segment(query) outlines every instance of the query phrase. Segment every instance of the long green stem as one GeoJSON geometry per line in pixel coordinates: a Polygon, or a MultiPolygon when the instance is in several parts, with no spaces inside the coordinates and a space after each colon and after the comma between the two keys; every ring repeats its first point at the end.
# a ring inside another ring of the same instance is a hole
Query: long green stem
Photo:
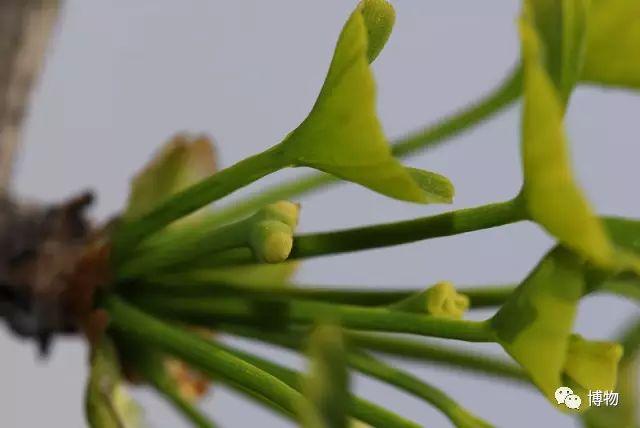
{"type": "MultiPolygon", "coordinates": [[[[424,129],[397,140],[392,146],[393,155],[402,157],[412,155],[423,150],[434,148],[446,142],[451,138],[462,133],[483,122],[504,109],[517,100],[521,93],[522,81],[522,74],[521,69],[517,68],[493,91],[478,101],[424,129]]],[[[248,214],[260,207],[274,201],[291,198],[317,190],[340,181],[326,174],[313,174],[272,186],[249,198],[232,204],[217,210],[210,220],[219,224],[228,222],[243,215],[248,214]]]]}
{"type": "Polygon", "coordinates": [[[116,249],[115,253],[119,259],[123,259],[142,240],[176,220],[249,184],[271,173],[288,166],[277,147],[273,148],[243,160],[176,194],[153,210],[140,218],[120,225],[116,235],[116,249]]]}
{"type": "Polygon", "coordinates": [[[356,228],[333,232],[318,233],[296,236],[290,259],[305,258],[404,244],[437,237],[448,236],[506,225],[526,219],[526,213],[520,200],[517,198],[509,201],[454,211],[438,215],[411,220],[356,228]]]}
{"type": "Polygon", "coordinates": [[[378,334],[351,332],[346,335],[350,342],[360,347],[391,356],[418,361],[425,361],[485,375],[493,375],[517,381],[526,382],[527,378],[524,372],[515,365],[503,360],[490,356],[456,350],[447,347],[419,342],[415,340],[385,336],[378,334]]]}
{"type": "MultiPolygon", "coordinates": [[[[349,404],[350,410],[350,414],[357,419],[372,426],[378,427],[401,428],[417,428],[418,425],[384,408],[353,395],[349,404]]],[[[301,391],[301,374],[293,370],[246,352],[235,349],[224,345],[219,345],[224,349],[231,354],[246,361],[272,375],[296,390],[301,391]]]]}
{"type": "Polygon", "coordinates": [[[186,233],[169,235],[171,239],[159,235],[160,239],[147,241],[141,244],[139,251],[135,251],[117,270],[118,279],[123,280],[151,272],[158,272],[169,267],[196,260],[203,255],[212,255],[218,252],[248,245],[248,240],[250,220],[246,219],[213,229],[203,227],[199,224],[193,225],[197,228],[197,233],[186,233]]]}
{"type": "MultiPolygon", "coordinates": [[[[489,427],[490,425],[476,417],[440,390],[405,371],[394,367],[362,351],[351,349],[347,356],[349,365],[356,370],[371,377],[394,386],[430,403],[441,411],[459,428],[474,428],[489,427]]],[[[234,327],[225,327],[230,333],[263,341],[290,349],[300,351],[306,347],[305,341],[299,336],[291,332],[284,334],[261,332],[253,330],[234,327]]]]}
{"type": "Polygon", "coordinates": [[[267,323],[298,323],[308,325],[324,319],[336,319],[346,328],[359,330],[413,334],[475,342],[492,342],[496,339],[488,321],[481,322],[462,320],[453,320],[392,310],[385,308],[378,308],[331,304],[309,301],[272,299],[204,298],[189,298],[145,296],[136,299],[136,303],[152,312],[202,325],[214,325],[218,322],[230,319],[246,322],[267,323]]]}
{"type": "MultiPolygon", "coordinates": [[[[321,286],[312,286],[294,283],[257,281],[253,282],[236,282],[227,275],[220,275],[215,271],[195,271],[182,274],[162,275],[152,277],[148,282],[135,283],[135,287],[130,288],[131,292],[137,294],[167,295],[187,297],[213,297],[218,296],[255,298],[266,297],[291,298],[324,302],[348,304],[363,306],[381,306],[391,304],[407,298],[424,290],[416,288],[400,288],[396,289],[372,288],[354,288],[350,286],[334,286],[330,288],[321,286]]],[[[513,291],[516,286],[511,285],[483,286],[458,289],[469,298],[471,308],[495,307],[501,305],[513,291]]]]}
{"type": "Polygon", "coordinates": [[[385,363],[363,352],[351,352],[348,356],[349,365],[355,369],[365,374],[394,386],[430,403],[444,413],[453,423],[457,428],[475,428],[490,427],[491,425],[473,415],[468,410],[461,406],[443,392],[409,373],[405,371],[385,363]]]}
{"type": "Polygon", "coordinates": [[[299,393],[271,375],[242,360],[237,358],[221,349],[213,343],[207,341],[196,335],[169,325],[139,310],[115,296],[107,296],[100,302],[110,315],[110,327],[121,334],[162,351],[180,358],[198,368],[208,375],[222,380],[241,391],[268,404],[273,405],[284,413],[294,418],[303,398],[299,393]]]}

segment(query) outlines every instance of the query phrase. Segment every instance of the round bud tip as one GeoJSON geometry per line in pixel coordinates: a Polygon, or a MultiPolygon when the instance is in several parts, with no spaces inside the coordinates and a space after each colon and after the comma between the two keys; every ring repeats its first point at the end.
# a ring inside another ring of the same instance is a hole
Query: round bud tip
{"type": "Polygon", "coordinates": [[[280,221],[274,220],[264,220],[259,222],[253,227],[250,239],[250,243],[255,256],[261,261],[268,263],[277,263],[285,261],[288,257],[291,251],[293,244],[293,234],[291,228],[286,224],[280,221]]]}
{"type": "Polygon", "coordinates": [[[438,316],[447,318],[460,319],[469,308],[469,301],[468,296],[458,293],[452,283],[448,282],[441,282],[428,289],[426,303],[428,313],[434,316],[438,316]]]}

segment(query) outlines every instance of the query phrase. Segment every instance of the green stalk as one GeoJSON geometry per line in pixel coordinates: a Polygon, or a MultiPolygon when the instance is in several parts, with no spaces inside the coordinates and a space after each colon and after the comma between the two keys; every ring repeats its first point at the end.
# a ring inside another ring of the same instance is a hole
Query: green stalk
{"type": "Polygon", "coordinates": [[[526,219],[526,213],[520,199],[517,198],[509,201],[454,211],[437,215],[411,220],[348,229],[340,231],[300,235],[295,237],[290,259],[315,257],[325,255],[342,253],[409,243],[432,238],[454,235],[511,224],[526,219]]]}
{"type": "Polygon", "coordinates": [[[269,174],[288,166],[277,145],[275,147],[241,161],[212,175],[208,178],[176,194],[147,214],[142,217],[120,225],[116,234],[115,245],[117,258],[116,262],[120,261],[145,238],[173,222],[269,174]]]}
{"type": "MultiPolygon", "coordinates": [[[[396,368],[361,351],[351,349],[347,356],[349,366],[362,373],[386,383],[422,399],[436,407],[451,420],[457,428],[475,428],[490,427],[490,425],[476,417],[467,410],[459,405],[445,393],[403,370],[396,368]]],[[[234,327],[226,327],[224,328],[234,334],[259,340],[297,351],[303,350],[306,346],[302,337],[292,332],[285,334],[258,332],[254,330],[234,327]]]]}
{"type": "Polygon", "coordinates": [[[232,298],[196,298],[162,297],[146,295],[135,299],[136,303],[148,310],[166,316],[204,326],[213,325],[222,320],[237,320],[262,324],[269,323],[297,323],[308,325],[324,319],[337,320],[346,328],[359,330],[413,334],[475,342],[492,342],[496,339],[489,320],[481,322],[462,320],[454,320],[397,311],[385,308],[364,307],[295,300],[263,299],[256,300],[232,298]],[[264,314],[270,315],[265,319],[264,314]]]}
{"type": "MultiPolygon", "coordinates": [[[[353,417],[374,427],[405,428],[417,428],[418,425],[382,407],[353,395],[350,404],[350,413],[353,417]]],[[[301,392],[301,374],[293,370],[246,352],[235,349],[224,345],[219,346],[238,358],[242,359],[272,375],[296,390],[301,392]]]]}
{"type": "Polygon", "coordinates": [[[110,315],[110,328],[129,338],[177,357],[199,369],[208,375],[224,381],[230,385],[295,419],[297,410],[303,398],[299,393],[271,375],[228,353],[215,344],[205,340],[196,335],[169,325],[143,312],[115,296],[107,296],[100,302],[110,315]]]}
{"type": "MultiPolygon", "coordinates": [[[[148,282],[141,282],[129,289],[133,294],[144,295],[167,295],[185,297],[218,297],[222,296],[231,297],[258,298],[265,297],[288,298],[364,306],[382,306],[396,303],[424,290],[416,288],[383,289],[379,288],[353,288],[349,286],[335,286],[331,287],[313,286],[284,282],[235,282],[227,275],[220,275],[215,271],[193,271],[182,274],[160,275],[151,277],[148,282]]],[[[459,291],[469,297],[471,309],[500,306],[514,290],[513,284],[503,286],[486,286],[466,288],[461,288],[459,291]]]]}
{"type": "Polygon", "coordinates": [[[118,268],[117,273],[118,279],[122,280],[135,277],[147,273],[161,271],[169,267],[195,260],[207,254],[213,257],[215,253],[235,248],[248,246],[248,239],[250,224],[250,218],[214,229],[200,228],[200,224],[195,225],[200,233],[186,233],[170,235],[171,239],[162,239],[146,241],[118,268]]]}
{"type": "Polygon", "coordinates": [[[458,428],[474,428],[491,427],[491,425],[475,416],[448,396],[447,394],[405,371],[394,367],[379,360],[363,352],[350,352],[348,356],[349,365],[355,369],[371,377],[385,382],[409,393],[433,405],[449,418],[452,423],[458,428]]]}
{"type": "MultiPolygon", "coordinates": [[[[522,70],[518,67],[496,88],[492,92],[481,99],[456,113],[420,131],[411,134],[396,141],[392,146],[392,151],[394,155],[401,157],[412,155],[426,149],[432,149],[446,142],[451,138],[460,134],[485,121],[492,116],[503,110],[517,100],[521,94],[522,82],[522,70]]],[[[223,224],[241,216],[248,214],[264,205],[278,200],[293,198],[341,182],[328,174],[312,174],[272,186],[247,199],[231,204],[216,211],[208,221],[218,224],[223,224]]]]}
{"type": "Polygon", "coordinates": [[[425,361],[468,371],[478,374],[492,375],[521,382],[528,382],[526,375],[519,367],[506,361],[493,357],[471,353],[437,345],[428,344],[409,339],[390,337],[378,334],[355,332],[348,332],[347,337],[349,342],[366,349],[391,356],[418,361],[425,361]]]}

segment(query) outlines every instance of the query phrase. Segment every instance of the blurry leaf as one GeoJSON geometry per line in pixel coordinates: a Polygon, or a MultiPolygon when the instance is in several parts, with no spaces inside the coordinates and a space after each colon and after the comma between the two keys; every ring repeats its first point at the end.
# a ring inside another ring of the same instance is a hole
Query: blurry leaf
{"type": "Polygon", "coordinates": [[[621,355],[620,346],[614,343],[589,341],[572,334],[573,325],[579,301],[586,290],[584,264],[575,254],[562,247],[555,247],[540,263],[510,297],[494,317],[492,321],[499,342],[508,353],[523,367],[534,383],[552,403],[557,404],[554,397],[556,389],[561,386],[570,386],[585,402],[588,389],[613,389],[616,381],[617,365],[621,355]]]}
{"type": "Polygon", "coordinates": [[[289,134],[279,147],[283,155],[294,165],[311,167],[362,185],[380,193],[399,199],[417,202],[427,202],[428,198],[406,170],[392,155],[375,110],[375,85],[369,62],[381,48],[388,35],[393,19],[389,18],[391,7],[385,0],[363,1],[352,14],[340,34],[326,79],[316,102],[308,116],[299,127],[289,134]],[[371,33],[376,39],[370,46],[368,38],[371,33]],[[371,53],[368,47],[376,45],[371,53]]]}
{"type": "Polygon", "coordinates": [[[86,393],[86,408],[88,424],[93,428],[135,428],[144,426],[141,411],[135,402],[131,398],[121,380],[120,368],[113,345],[105,338],[99,345],[94,348],[91,363],[91,371],[86,393]]]}
{"type": "Polygon", "coordinates": [[[588,17],[587,47],[582,77],[584,81],[607,85],[627,87],[640,89],[640,2],[636,0],[592,0],[588,17]]]}
{"type": "Polygon", "coordinates": [[[347,366],[347,358],[341,330],[337,326],[327,325],[321,325],[315,329],[311,336],[309,345],[310,367],[310,373],[304,382],[304,392],[307,399],[304,403],[312,408],[302,408],[301,415],[302,425],[306,428],[346,428],[350,426],[350,420],[348,416],[348,411],[350,399],[349,394],[349,380],[347,366]]]}
{"type": "Polygon", "coordinates": [[[613,342],[593,341],[586,340],[578,335],[572,335],[569,340],[569,345],[565,365],[565,374],[574,384],[574,392],[578,386],[584,395],[590,390],[614,390],[617,383],[617,374],[618,364],[623,352],[622,347],[618,344],[613,342]]]}
{"type": "Polygon", "coordinates": [[[609,266],[613,264],[613,249],[598,218],[594,214],[586,199],[575,182],[571,171],[566,139],[563,127],[562,108],[553,85],[540,61],[540,44],[537,34],[529,22],[522,20],[521,25],[524,77],[524,95],[522,141],[522,150],[524,173],[523,197],[530,217],[546,229],[563,243],[584,257],[599,265],[609,266]]]}
{"type": "Polygon", "coordinates": [[[615,391],[619,393],[619,402],[617,406],[603,406],[597,407],[593,406],[582,416],[583,426],[590,428],[607,428],[611,427],[622,428],[640,428],[640,392],[638,388],[638,381],[640,373],[640,360],[638,354],[640,327],[640,320],[637,319],[629,325],[619,338],[620,343],[624,345],[624,354],[620,363],[618,383],[615,391]]]}
{"type": "Polygon", "coordinates": [[[124,216],[128,220],[137,218],[147,213],[176,193],[214,173],[216,169],[214,152],[210,141],[203,137],[191,139],[183,135],[178,135],[166,144],[154,158],[133,180],[131,184],[131,190],[124,216]]]}
{"type": "Polygon", "coordinates": [[[527,0],[525,4],[525,15],[531,15],[527,19],[535,26],[541,45],[541,55],[544,60],[548,74],[554,83],[562,106],[566,105],[571,93],[579,78],[584,57],[588,0],[527,0]]]}

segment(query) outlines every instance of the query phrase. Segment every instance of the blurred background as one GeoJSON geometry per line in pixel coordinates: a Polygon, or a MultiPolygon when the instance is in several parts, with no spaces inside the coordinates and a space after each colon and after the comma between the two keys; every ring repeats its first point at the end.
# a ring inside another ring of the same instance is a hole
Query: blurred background
{"type": "MultiPolygon", "coordinates": [[[[94,189],[99,197],[92,216],[101,221],[120,210],[126,198],[129,179],[169,137],[179,131],[204,132],[214,137],[224,167],[276,143],[306,116],[322,84],[337,36],[357,1],[263,1],[145,0],[129,1],[67,0],[43,76],[34,95],[15,182],[19,195],[55,201],[84,188],[94,189]]],[[[515,23],[519,2],[430,1],[396,0],[397,20],[395,31],[374,67],[379,89],[379,114],[390,139],[424,126],[486,93],[504,77],[519,55],[515,23]]],[[[296,278],[301,283],[357,286],[422,287],[446,278],[461,286],[520,281],[553,243],[541,230],[532,224],[520,224],[474,234],[304,262],[296,278]]],[[[638,136],[640,132],[640,96],[617,91],[582,87],[574,94],[567,121],[577,175],[599,213],[640,217],[640,202],[635,185],[640,179],[638,136]]],[[[21,428],[42,426],[83,427],[83,387],[87,373],[87,349],[79,338],[56,341],[50,359],[40,360],[33,344],[19,341],[2,328],[0,332],[0,426],[21,428]]],[[[446,174],[457,186],[456,209],[513,197],[522,183],[519,156],[519,105],[441,148],[412,158],[408,163],[446,174]]],[[[472,411],[501,427],[574,426],[574,420],[552,408],[539,393],[521,386],[436,367],[402,363],[405,368],[446,391],[472,411]]],[[[433,214],[451,207],[417,206],[391,200],[347,183],[303,200],[301,231],[324,230],[433,214]]],[[[287,427],[291,424],[218,385],[200,406],[223,427],[287,427]]],[[[580,307],[577,332],[596,339],[610,338],[639,308],[631,303],[611,296],[593,296],[580,307]]],[[[447,419],[424,403],[367,379],[355,378],[355,391],[429,427],[449,427],[447,419]]],[[[164,402],[142,387],[134,390],[152,427],[186,427],[164,402]]],[[[234,343],[303,369],[304,363],[288,353],[270,351],[253,343],[233,339],[234,343]]],[[[251,190],[303,172],[288,171],[258,182],[251,190]]],[[[468,344],[469,348],[498,352],[496,346],[468,344]]],[[[488,317],[487,312],[472,314],[478,318],[488,317]]]]}

